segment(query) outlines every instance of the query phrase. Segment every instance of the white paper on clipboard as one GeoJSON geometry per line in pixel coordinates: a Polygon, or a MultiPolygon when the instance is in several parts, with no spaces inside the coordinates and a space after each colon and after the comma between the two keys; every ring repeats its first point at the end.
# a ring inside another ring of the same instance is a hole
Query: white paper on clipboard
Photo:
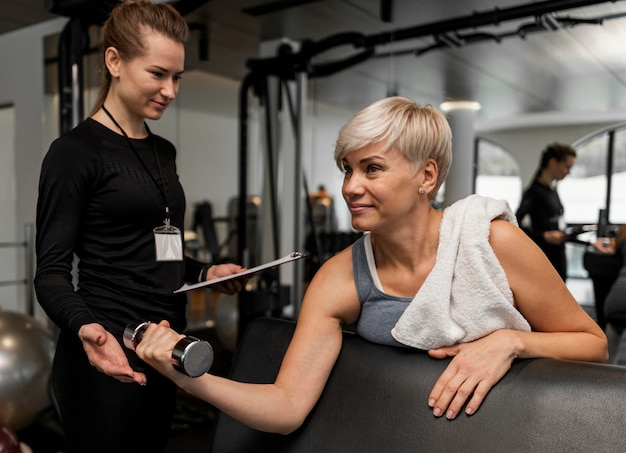
{"type": "Polygon", "coordinates": [[[246,270],[241,272],[193,284],[185,284],[173,292],[176,293],[184,292],[203,287],[212,285],[235,278],[237,278],[253,274],[260,271],[274,267],[306,257],[307,255],[301,252],[295,251],[281,258],[246,270]]]}

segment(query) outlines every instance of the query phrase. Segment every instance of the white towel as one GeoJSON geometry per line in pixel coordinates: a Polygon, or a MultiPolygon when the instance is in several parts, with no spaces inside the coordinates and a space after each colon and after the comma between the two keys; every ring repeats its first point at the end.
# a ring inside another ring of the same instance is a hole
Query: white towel
{"type": "Polygon", "coordinates": [[[515,217],[506,201],[497,200],[477,195],[472,195],[446,208],[441,222],[436,264],[420,289],[392,330],[392,336],[399,342],[412,347],[427,350],[475,340],[501,328],[530,331],[530,325],[514,306],[513,297],[503,269],[488,241],[492,219],[503,219],[517,225],[515,217]]]}

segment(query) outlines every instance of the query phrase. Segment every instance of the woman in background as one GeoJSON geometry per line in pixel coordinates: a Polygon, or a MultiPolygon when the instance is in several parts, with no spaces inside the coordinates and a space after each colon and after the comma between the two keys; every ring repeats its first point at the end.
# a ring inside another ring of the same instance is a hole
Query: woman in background
{"type": "Polygon", "coordinates": [[[542,153],[538,169],[530,185],[524,192],[516,214],[517,221],[538,246],[542,249],[561,277],[565,281],[567,277],[567,262],[565,252],[565,243],[567,239],[565,232],[564,209],[558,194],[555,183],[565,178],[574,164],[576,157],[576,151],[569,145],[555,143],[546,147],[542,153]]]}

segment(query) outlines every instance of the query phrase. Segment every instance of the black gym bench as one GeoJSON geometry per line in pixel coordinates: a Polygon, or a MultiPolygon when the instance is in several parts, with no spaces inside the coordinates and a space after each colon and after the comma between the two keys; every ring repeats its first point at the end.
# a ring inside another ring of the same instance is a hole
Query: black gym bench
{"type": "MultiPolygon", "coordinates": [[[[434,417],[427,403],[428,394],[449,361],[430,358],[424,351],[376,345],[346,331],[342,350],[321,398],[301,428],[288,436],[258,432],[220,413],[211,453],[290,452],[296,453],[441,452],[550,452],[613,453],[626,451],[626,367],[545,359],[516,360],[510,371],[490,392],[479,410],[472,416],[460,415],[453,421],[434,417]]],[[[257,383],[273,383],[296,323],[270,318],[258,318],[249,325],[236,354],[230,376],[234,380],[257,383]]]]}

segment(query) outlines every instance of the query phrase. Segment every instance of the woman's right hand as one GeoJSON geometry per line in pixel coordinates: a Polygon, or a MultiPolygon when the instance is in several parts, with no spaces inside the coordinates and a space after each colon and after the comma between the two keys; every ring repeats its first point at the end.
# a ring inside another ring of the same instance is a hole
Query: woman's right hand
{"type": "Polygon", "coordinates": [[[563,231],[557,230],[553,230],[549,231],[545,231],[543,234],[544,240],[548,243],[554,245],[560,245],[564,243],[567,239],[566,235],[563,231]]]}
{"type": "Polygon", "coordinates": [[[108,330],[98,323],[84,324],[79,330],[78,335],[82,343],[89,360],[89,363],[99,371],[122,382],[129,383],[136,383],[144,386],[146,382],[146,377],[144,373],[136,372],[131,368],[127,358],[120,344],[108,330]]]}
{"type": "Polygon", "coordinates": [[[164,320],[158,323],[151,323],[147,328],[143,335],[141,342],[136,347],[136,352],[139,357],[158,371],[176,382],[176,378],[184,376],[182,373],[175,371],[171,360],[173,350],[176,345],[185,335],[180,334],[171,329],[168,321],[164,320]]]}

